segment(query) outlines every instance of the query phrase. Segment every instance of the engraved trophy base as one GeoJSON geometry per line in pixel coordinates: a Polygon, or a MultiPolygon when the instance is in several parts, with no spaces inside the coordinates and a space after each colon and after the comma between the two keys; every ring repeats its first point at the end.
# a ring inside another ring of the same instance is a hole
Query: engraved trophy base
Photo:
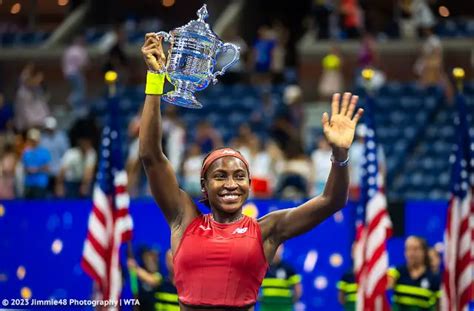
{"type": "Polygon", "coordinates": [[[196,109],[202,108],[202,104],[199,102],[197,100],[193,94],[194,86],[187,81],[177,80],[175,86],[175,90],[164,94],[161,98],[167,102],[175,105],[180,106],[187,108],[191,108],[196,109]]]}
{"type": "Polygon", "coordinates": [[[194,95],[191,92],[187,91],[181,91],[177,90],[179,91],[172,91],[167,93],[161,97],[162,99],[171,104],[184,107],[186,108],[190,108],[197,109],[202,108],[202,103],[198,102],[194,95]]]}

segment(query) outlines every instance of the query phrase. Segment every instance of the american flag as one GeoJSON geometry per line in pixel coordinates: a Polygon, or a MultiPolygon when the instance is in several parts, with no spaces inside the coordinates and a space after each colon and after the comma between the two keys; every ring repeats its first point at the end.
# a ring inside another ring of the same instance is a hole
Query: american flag
{"type": "Polygon", "coordinates": [[[451,178],[451,196],[449,201],[444,240],[445,244],[444,263],[445,269],[443,277],[441,305],[443,310],[452,311],[468,310],[468,306],[473,297],[473,275],[474,271],[473,260],[474,202],[473,198],[474,174],[474,128],[469,129],[469,124],[472,124],[472,117],[468,115],[465,98],[462,94],[458,94],[456,99],[458,111],[458,115],[455,119],[457,141],[450,159],[452,165],[451,178]]]}
{"type": "Polygon", "coordinates": [[[386,241],[391,235],[391,222],[387,210],[387,201],[380,182],[381,178],[378,167],[377,150],[374,122],[372,112],[372,97],[366,96],[365,121],[366,130],[364,142],[365,147],[362,172],[361,189],[361,199],[357,209],[356,234],[354,252],[354,271],[358,285],[357,304],[357,310],[374,311],[390,310],[386,295],[388,260],[388,255],[386,247],[386,241]]]}
{"type": "Polygon", "coordinates": [[[84,245],[81,265],[84,270],[96,283],[98,289],[97,298],[107,300],[119,300],[122,288],[122,277],[119,259],[119,251],[122,243],[130,240],[132,236],[133,223],[128,209],[130,200],[127,190],[127,175],[124,169],[122,154],[121,140],[117,115],[118,99],[113,96],[108,99],[108,104],[110,115],[108,119],[108,124],[102,131],[99,166],[93,193],[93,206],[89,218],[87,236],[84,245]]]}

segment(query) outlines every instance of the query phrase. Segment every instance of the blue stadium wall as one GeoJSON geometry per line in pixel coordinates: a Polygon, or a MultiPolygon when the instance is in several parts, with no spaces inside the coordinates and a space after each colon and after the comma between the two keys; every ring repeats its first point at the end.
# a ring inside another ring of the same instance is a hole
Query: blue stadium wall
{"type": "MultiPolygon", "coordinates": [[[[55,200],[57,201],[9,201],[0,203],[0,299],[21,298],[21,289],[28,288],[31,292],[33,298],[41,299],[54,298],[63,298],[90,299],[92,290],[92,280],[83,272],[79,264],[91,205],[90,201],[55,200]],[[24,268],[24,275],[18,270],[20,266],[24,268]]],[[[302,276],[304,291],[302,302],[306,310],[342,310],[337,301],[336,283],[344,272],[351,268],[350,248],[354,234],[354,207],[350,203],[346,208],[332,217],[310,232],[286,242],[284,260],[289,261],[302,276]]],[[[130,209],[135,224],[133,244],[136,251],[142,244],[161,250],[161,268],[164,269],[163,251],[169,248],[169,229],[154,202],[149,199],[132,200],[130,209]]],[[[426,237],[430,245],[442,241],[447,202],[417,201],[405,203],[405,235],[415,234],[426,237]]],[[[270,201],[251,201],[258,207],[259,217],[273,210],[295,206],[299,202],[270,201]]],[[[394,237],[389,242],[390,261],[393,266],[403,262],[403,237],[394,237]]],[[[123,292],[124,298],[131,298],[128,282],[123,292]]],[[[126,255],[123,248],[122,256],[126,255]]]]}

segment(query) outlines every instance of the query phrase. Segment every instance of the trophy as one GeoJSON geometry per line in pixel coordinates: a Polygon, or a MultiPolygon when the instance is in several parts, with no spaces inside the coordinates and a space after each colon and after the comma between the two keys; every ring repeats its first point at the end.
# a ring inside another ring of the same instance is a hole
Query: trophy
{"type": "Polygon", "coordinates": [[[175,86],[175,90],[162,95],[162,99],[172,104],[189,108],[202,108],[202,104],[196,99],[193,92],[205,89],[211,81],[215,84],[219,75],[223,75],[227,69],[239,60],[239,47],[230,43],[223,43],[204,20],[209,16],[205,4],[197,11],[198,19],[190,21],[185,25],[169,32],[171,33],[161,32],[156,33],[157,36],[162,36],[165,41],[171,43],[168,52],[167,62],[164,71],[169,82],[175,86]],[[219,54],[228,52],[230,49],[233,53],[233,59],[219,71],[213,72],[216,63],[216,59],[219,54]]]}

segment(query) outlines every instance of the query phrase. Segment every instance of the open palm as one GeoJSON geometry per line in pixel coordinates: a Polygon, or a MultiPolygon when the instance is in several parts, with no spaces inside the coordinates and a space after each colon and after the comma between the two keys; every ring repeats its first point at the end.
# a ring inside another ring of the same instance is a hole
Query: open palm
{"type": "Polygon", "coordinates": [[[351,145],[354,138],[355,130],[357,124],[360,118],[363,114],[363,109],[359,108],[356,113],[354,113],[358,100],[358,96],[354,95],[353,97],[351,93],[345,92],[341,102],[341,97],[339,93],[334,94],[332,98],[331,110],[331,117],[325,112],[322,117],[322,121],[324,133],[328,141],[332,147],[348,149],[351,145]]]}

